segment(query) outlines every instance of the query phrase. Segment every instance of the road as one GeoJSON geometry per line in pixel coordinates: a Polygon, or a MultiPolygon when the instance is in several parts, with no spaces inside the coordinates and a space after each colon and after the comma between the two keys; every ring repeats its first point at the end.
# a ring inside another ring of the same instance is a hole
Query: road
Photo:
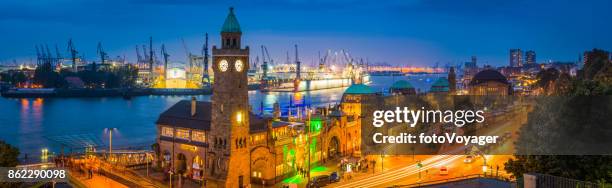
{"type": "MultiPolygon", "coordinates": [[[[461,154],[465,147],[459,147],[445,153],[449,155],[425,155],[415,156],[421,160],[422,167],[418,168],[417,163],[406,164],[390,170],[361,179],[333,184],[331,186],[340,188],[359,187],[387,187],[395,185],[407,185],[422,182],[432,181],[477,174],[484,174],[485,170],[487,175],[491,175],[505,177],[511,177],[504,169],[504,163],[509,159],[513,157],[512,155],[485,155],[487,168],[483,170],[484,162],[483,157],[477,156],[472,163],[464,163],[465,155],[453,155],[456,154],[461,154]],[[446,175],[440,175],[439,170],[442,167],[446,167],[449,173],[446,175]]],[[[526,111],[514,111],[516,112],[504,114],[500,119],[505,120],[500,124],[477,134],[479,135],[501,135],[506,132],[514,132],[526,122],[526,111]]],[[[499,149],[504,148],[505,152],[512,151],[512,142],[507,141],[494,148],[499,149]]],[[[518,136],[512,133],[512,139],[518,136]]],[[[390,166],[395,166],[391,163],[390,166]]]]}

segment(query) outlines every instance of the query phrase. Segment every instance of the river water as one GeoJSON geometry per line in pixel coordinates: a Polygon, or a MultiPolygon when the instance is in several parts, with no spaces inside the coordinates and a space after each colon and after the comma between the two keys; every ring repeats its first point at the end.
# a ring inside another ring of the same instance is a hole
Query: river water
{"type": "MultiPolygon", "coordinates": [[[[146,148],[156,141],[156,127],[155,122],[159,114],[180,100],[189,100],[191,96],[143,96],[126,100],[122,98],[60,98],[38,99],[14,99],[0,98],[0,139],[20,149],[21,153],[20,157],[41,155],[41,149],[47,149],[51,152],[60,152],[61,142],[79,142],[83,140],[91,140],[98,145],[108,145],[108,136],[105,128],[117,128],[113,133],[113,148],[138,147],[146,148]]],[[[254,91],[249,91],[249,100],[255,112],[259,111],[262,103],[265,110],[270,110],[274,102],[278,102],[283,106],[305,103],[314,106],[323,106],[339,102],[346,87],[324,90],[295,93],[265,93],[254,91]]],[[[444,75],[415,75],[406,77],[372,76],[370,85],[375,91],[386,91],[394,81],[402,79],[407,80],[420,91],[427,91],[436,78],[444,75]]],[[[210,96],[197,96],[198,100],[210,101],[210,96]]]]}

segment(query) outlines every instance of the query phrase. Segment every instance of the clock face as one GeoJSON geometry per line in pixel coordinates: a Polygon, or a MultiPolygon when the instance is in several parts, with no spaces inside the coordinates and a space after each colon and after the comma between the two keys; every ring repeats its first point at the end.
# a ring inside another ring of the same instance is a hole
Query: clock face
{"type": "Polygon", "coordinates": [[[241,60],[237,60],[235,63],[235,67],[236,71],[241,72],[243,70],[244,66],[243,62],[241,60]]]}
{"type": "Polygon", "coordinates": [[[221,60],[221,62],[219,64],[219,69],[223,72],[227,71],[228,70],[228,66],[229,66],[227,61],[225,60],[221,60]]]}

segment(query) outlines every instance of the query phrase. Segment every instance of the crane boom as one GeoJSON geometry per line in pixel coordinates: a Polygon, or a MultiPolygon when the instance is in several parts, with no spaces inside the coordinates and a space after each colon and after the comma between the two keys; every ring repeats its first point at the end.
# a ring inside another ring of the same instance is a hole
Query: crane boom
{"type": "Polygon", "coordinates": [[[72,60],[72,66],[73,72],[77,72],[78,71],[76,62],[77,58],[78,51],[75,49],[74,44],[72,41],[72,39],[69,39],[68,46],[68,51],[70,52],[72,60]]]}

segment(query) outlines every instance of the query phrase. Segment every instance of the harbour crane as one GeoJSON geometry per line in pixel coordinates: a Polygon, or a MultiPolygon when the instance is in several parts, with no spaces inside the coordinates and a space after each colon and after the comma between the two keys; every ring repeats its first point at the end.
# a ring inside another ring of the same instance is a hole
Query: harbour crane
{"type": "Polygon", "coordinates": [[[137,58],[137,62],[141,62],[142,61],[142,57],[140,53],[140,51],[138,45],[135,46],[137,58]]]}
{"type": "Polygon", "coordinates": [[[68,46],[68,50],[71,55],[72,62],[72,66],[73,72],[78,72],[76,61],[77,61],[77,57],[78,51],[75,49],[74,44],[72,41],[72,39],[69,39],[68,46]]]}
{"type": "Polygon", "coordinates": [[[61,55],[58,47],[56,43],[55,45],[56,57],[55,62],[56,60],[56,65],[60,70],[62,65],[63,61],[62,63],[63,60],[62,55],[61,55]]]}
{"type": "Polygon", "coordinates": [[[167,52],[164,44],[162,44],[161,49],[161,53],[163,57],[164,61],[164,79],[167,75],[167,72],[168,58],[170,56],[167,52]]]}
{"type": "Polygon", "coordinates": [[[153,67],[154,61],[153,56],[154,56],[152,44],[152,37],[150,37],[149,46],[149,69],[150,73],[153,73],[153,67]]]}
{"type": "Polygon", "coordinates": [[[188,48],[183,38],[181,38],[181,41],[186,54],[187,59],[189,63],[189,67],[193,67],[193,60],[192,56],[193,56],[191,52],[188,48]]]}
{"type": "MultiPolygon", "coordinates": [[[[96,54],[100,56],[100,59],[101,65],[104,65],[107,58],[107,54],[104,50],[102,46],[101,42],[99,42],[97,48],[96,54]]],[[[92,71],[97,71],[96,66],[96,64],[94,60],[92,63],[92,71]]]]}
{"type": "Polygon", "coordinates": [[[144,62],[148,61],[149,57],[149,54],[148,56],[146,45],[142,45],[143,53],[144,57],[143,62],[144,62]]]}
{"type": "Polygon", "coordinates": [[[299,61],[298,50],[298,46],[299,45],[295,44],[295,55],[296,71],[296,80],[302,79],[301,78],[301,62],[299,61]]]}
{"type": "Polygon", "coordinates": [[[203,72],[208,78],[208,65],[209,61],[208,46],[208,33],[206,33],[205,36],[205,43],[203,47],[202,54],[203,58],[203,72]]]}
{"type": "Polygon", "coordinates": [[[205,42],[201,54],[203,58],[203,65],[202,74],[203,72],[202,79],[202,85],[205,86],[209,86],[210,82],[210,78],[208,74],[209,55],[208,50],[208,33],[205,33],[205,42]]]}
{"type": "Polygon", "coordinates": [[[37,57],[37,65],[40,65],[41,63],[41,55],[40,50],[38,45],[35,45],[37,57]]]}

